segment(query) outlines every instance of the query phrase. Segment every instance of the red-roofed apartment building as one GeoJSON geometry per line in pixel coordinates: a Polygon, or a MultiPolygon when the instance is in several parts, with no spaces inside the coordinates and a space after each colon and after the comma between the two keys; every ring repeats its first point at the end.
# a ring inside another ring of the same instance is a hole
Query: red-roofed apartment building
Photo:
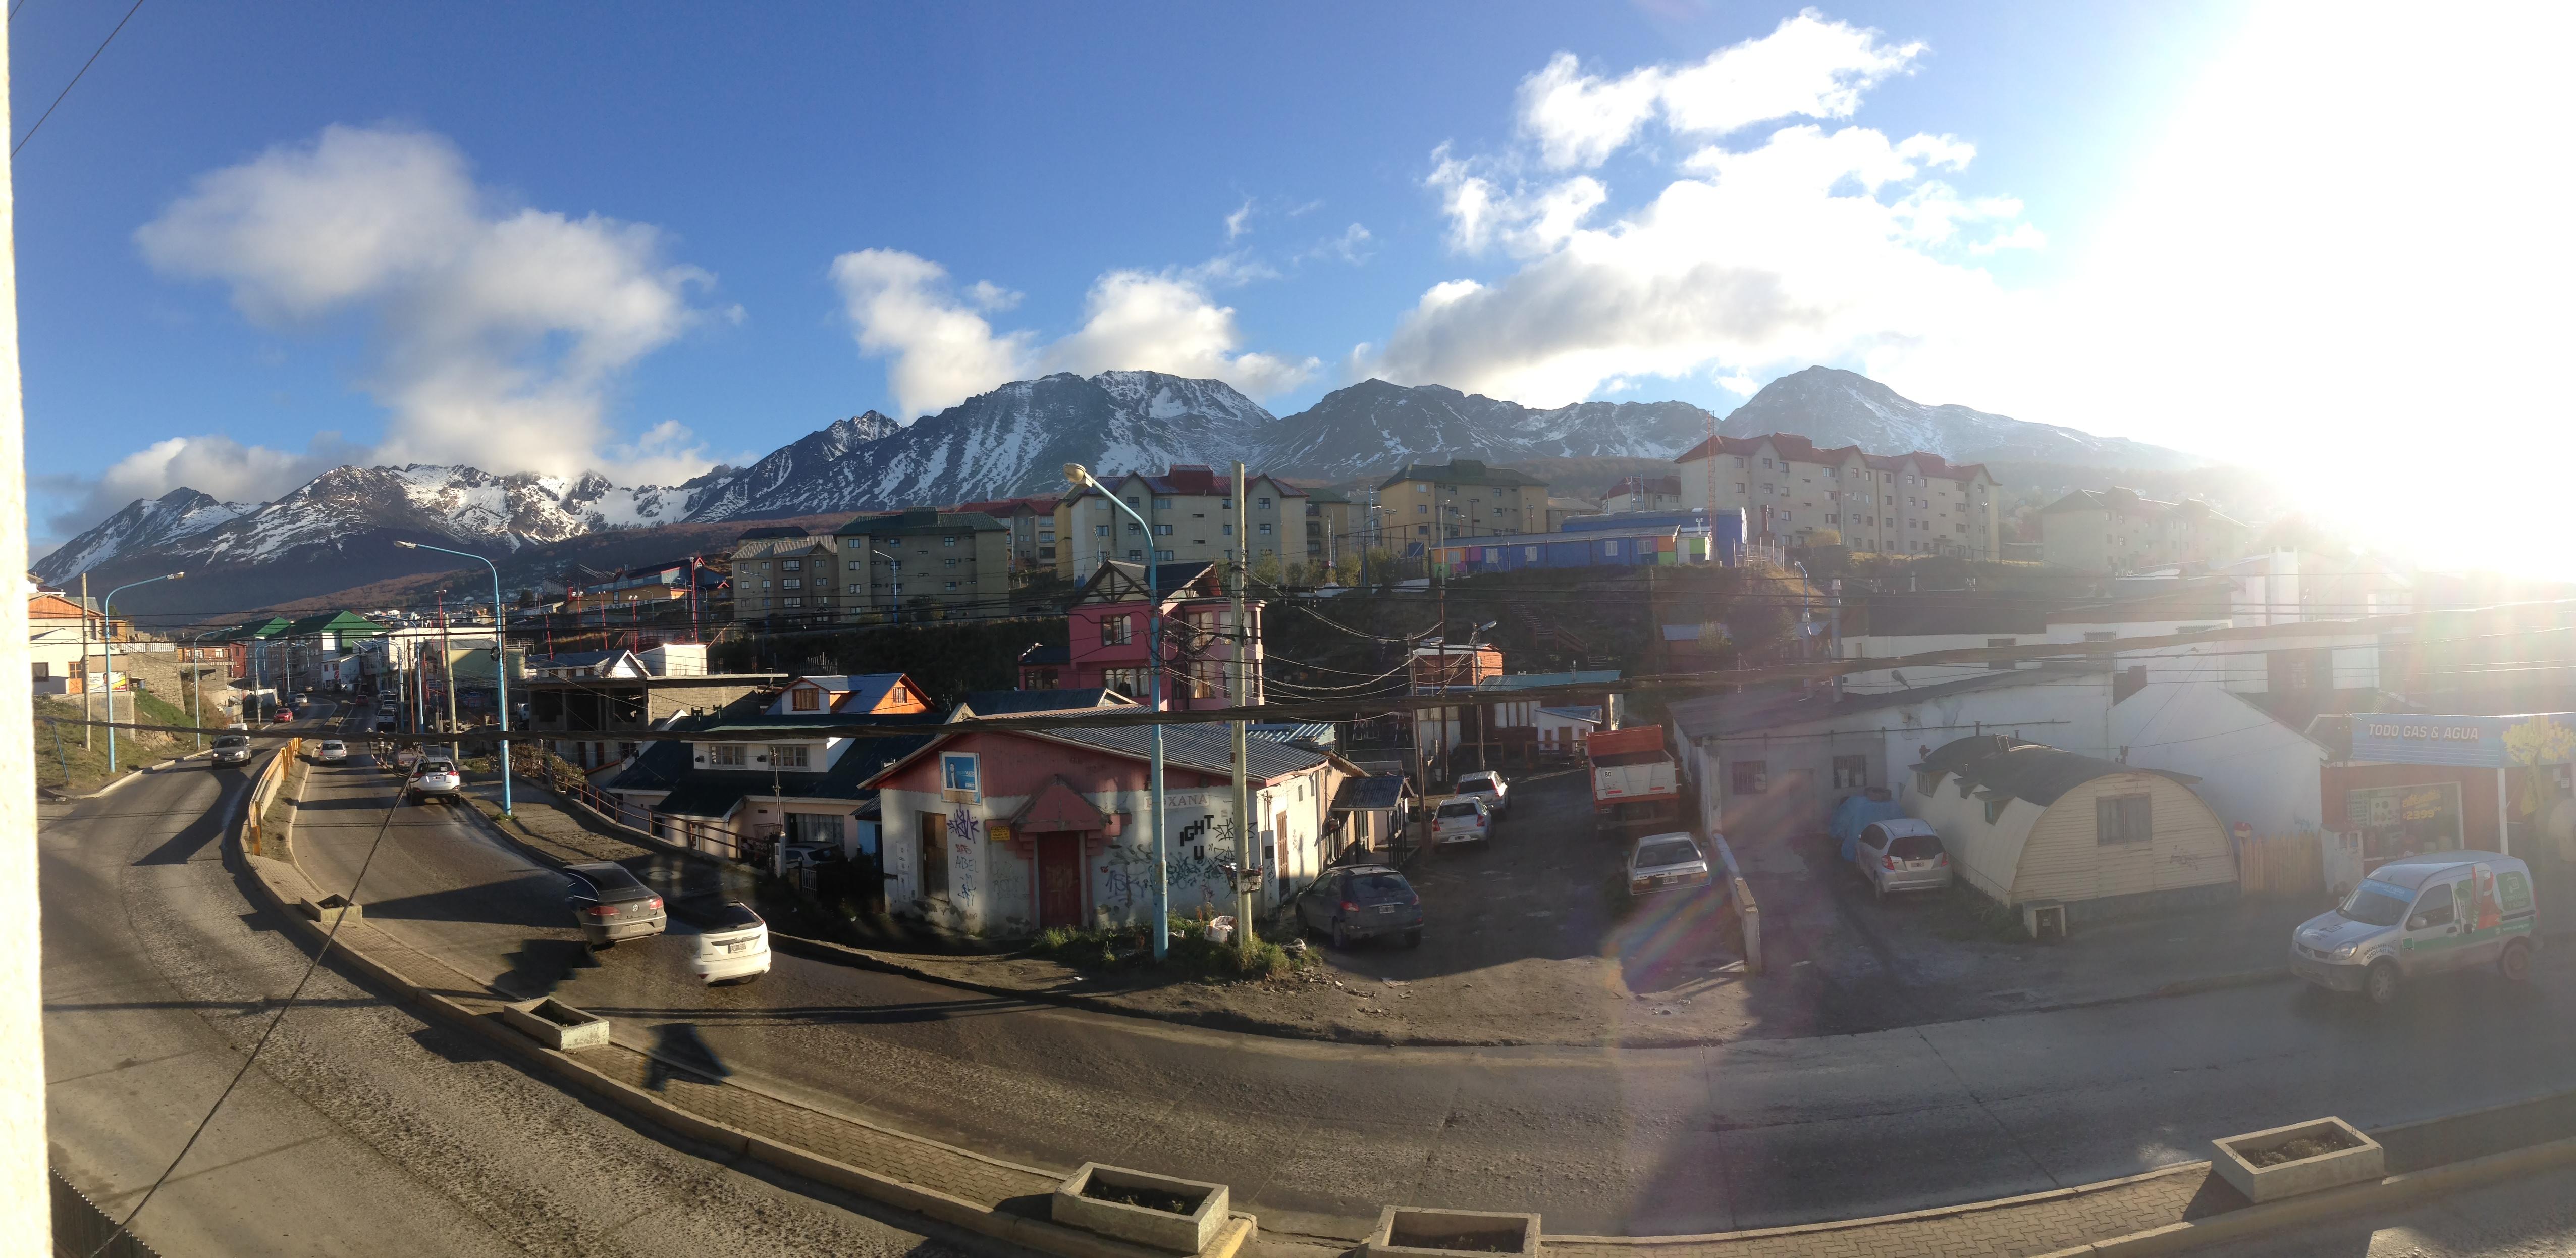
{"type": "Polygon", "coordinates": [[[1306,491],[1265,474],[1248,474],[1245,510],[1235,510],[1230,474],[1206,466],[1174,464],[1161,476],[1132,473],[1099,477],[1146,522],[1142,526],[1094,488],[1067,496],[1056,506],[1053,522],[1056,570],[1068,579],[1087,580],[1104,562],[1165,563],[1224,560],[1237,545],[1236,527],[1247,530],[1242,545],[1256,565],[1266,556],[1284,564],[1307,558],[1306,491]],[[1145,524],[1153,528],[1152,544],[1147,543],[1145,524]]]}
{"type": "Polygon", "coordinates": [[[950,513],[987,515],[1008,528],[1009,570],[1016,576],[1050,569],[1056,566],[1057,548],[1055,513],[1059,498],[1053,494],[962,503],[942,510],[950,513]]]}
{"type": "Polygon", "coordinates": [[[1897,554],[1941,554],[1989,561],[2000,557],[2000,510],[1996,482],[1982,464],[1954,465],[1928,452],[1872,456],[1853,446],[1821,450],[1803,436],[1776,434],[1758,437],[1716,437],[1679,456],[1683,498],[1692,505],[1745,510],[1748,541],[1776,545],[1802,545],[1830,531],[1852,549],[1897,554]]]}

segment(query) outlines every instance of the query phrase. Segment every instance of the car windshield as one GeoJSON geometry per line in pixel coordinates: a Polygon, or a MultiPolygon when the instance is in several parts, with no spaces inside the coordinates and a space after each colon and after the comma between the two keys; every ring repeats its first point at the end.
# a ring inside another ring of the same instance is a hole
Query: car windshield
{"type": "Polygon", "coordinates": [[[2337,911],[2344,918],[2377,926],[2392,926],[2402,921],[2413,898],[2412,893],[2401,887],[2375,880],[2366,880],[2359,884],[2337,911]]]}
{"type": "Polygon", "coordinates": [[[1472,801],[1461,801],[1443,804],[1436,813],[1439,818],[1450,819],[1475,815],[1479,810],[1479,805],[1472,801]]]}
{"type": "Polygon", "coordinates": [[[215,745],[219,747],[231,747],[246,746],[250,740],[245,735],[233,734],[218,736],[215,745]]]}
{"type": "Polygon", "coordinates": [[[1675,839],[1646,844],[1639,849],[1635,865],[1640,868],[1659,867],[1686,863],[1702,859],[1693,841],[1682,839],[1675,839]]]}

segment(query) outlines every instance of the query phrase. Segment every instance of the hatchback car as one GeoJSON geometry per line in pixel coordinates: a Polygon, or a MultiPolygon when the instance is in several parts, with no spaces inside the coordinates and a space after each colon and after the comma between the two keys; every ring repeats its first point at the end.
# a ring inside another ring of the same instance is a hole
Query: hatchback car
{"type": "Polygon", "coordinates": [[[249,736],[244,733],[226,733],[218,736],[215,741],[212,753],[212,762],[217,765],[245,764],[253,754],[249,736]]]}
{"type": "Polygon", "coordinates": [[[428,756],[421,760],[413,773],[408,789],[412,803],[423,803],[434,799],[443,802],[453,802],[461,792],[461,777],[452,761],[428,756]]]}
{"type": "Polygon", "coordinates": [[[1956,874],[1935,831],[1927,823],[1912,819],[1892,819],[1863,826],[1854,844],[1852,860],[1857,873],[1871,884],[1875,895],[1882,900],[1891,892],[1920,891],[1945,891],[1951,888],[1956,874]]]}
{"type": "Polygon", "coordinates": [[[610,861],[570,865],[561,870],[567,886],[567,904],[575,923],[593,947],[608,947],[619,941],[653,936],[663,932],[668,922],[662,899],[624,867],[610,861]]]}
{"type": "Polygon", "coordinates": [[[317,747],[316,756],[319,761],[329,763],[345,761],[349,755],[345,742],[335,739],[321,741],[317,747]]]}
{"type": "Polygon", "coordinates": [[[692,973],[708,984],[731,981],[749,981],[767,973],[772,963],[765,922],[745,904],[733,901],[713,902],[701,899],[675,903],[670,910],[692,942],[691,959],[692,973]]]}
{"type": "Polygon", "coordinates": [[[1676,891],[1686,892],[1705,889],[1714,883],[1707,857],[1691,834],[1675,832],[1647,836],[1638,840],[1631,851],[1627,873],[1629,891],[1632,896],[1644,896],[1676,891]]]}
{"type": "Polygon", "coordinates": [[[281,707],[275,711],[271,718],[272,723],[290,723],[297,718],[295,713],[291,708],[281,707]]]}
{"type": "Polygon", "coordinates": [[[1306,930],[1325,934],[1336,948],[1346,947],[1357,939],[1400,933],[1405,947],[1419,946],[1425,919],[1419,896],[1400,872],[1388,866],[1359,865],[1327,869],[1297,900],[1300,923],[1306,930]]]}

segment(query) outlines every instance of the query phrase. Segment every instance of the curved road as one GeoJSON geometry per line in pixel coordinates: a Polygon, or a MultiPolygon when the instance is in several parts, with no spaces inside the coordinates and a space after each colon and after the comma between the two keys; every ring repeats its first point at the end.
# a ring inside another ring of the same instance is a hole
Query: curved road
{"type": "MultiPolygon", "coordinates": [[[[426,1024],[324,967],[195,1148],[134,1227],[164,1254],[621,1253],[685,1256],[735,1252],[906,1254],[1017,1252],[944,1233],[938,1241],[885,1221],[885,1210],[674,1149],[496,1060],[471,1038],[426,1024]]],[[[223,823],[253,774],[195,760],[130,783],[104,798],[48,810],[39,835],[48,1117],[52,1164],[118,1218],[182,1146],[308,960],[264,913],[253,911],[222,856],[223,823]]]]}
{"type": "MultiPolygon", "coordinates": [[[[464,975],[527,995],[548,991],[616,1018],[621,1041],[687,1058],[801,1100],[1042,1166],[1102,1160],[1228,1183],[1268,1230],[1358,1237],[1386,1202],[1542,1211],[1551,1232],[1652,1234],[1731,1230],[1888,1212],[2063,1187],[2205,1156],[2207,1138],[2330,1113],[2373,1126],[2576,1087],[2576,960],[2565,947],[2544,959],[2527,991],[2480,978],[2379,1011],[2278,986],[1817,1039],[1743,1042],[1711,1049],[1377,1048],[1236,1035],[1002,999],[786,954],[758,984],[705,990],[680,971],[676,940],[623,945],[591,959],[565,917],[558,880],[457,812],[403,808],[360,894],[370,922],[441,956],[464,975]]],[[[345,888],[391,794],[387,776],[355,764],[316,773],[295,839],[301,865],[320,886],[345,888]]]]}

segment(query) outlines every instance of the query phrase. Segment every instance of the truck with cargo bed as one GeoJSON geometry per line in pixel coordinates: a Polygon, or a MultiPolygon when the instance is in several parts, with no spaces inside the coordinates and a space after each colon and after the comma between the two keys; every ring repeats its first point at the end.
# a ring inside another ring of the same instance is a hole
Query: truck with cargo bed
{"type": "Polygon", "coordinates": [[[1596,831],[1606,836],[1623,837],[1681,829],[1677,767],[1661,725],[1646,725],[1603,731],[1590,735],[1584,748],[1591,780],[1596,831]]]}

